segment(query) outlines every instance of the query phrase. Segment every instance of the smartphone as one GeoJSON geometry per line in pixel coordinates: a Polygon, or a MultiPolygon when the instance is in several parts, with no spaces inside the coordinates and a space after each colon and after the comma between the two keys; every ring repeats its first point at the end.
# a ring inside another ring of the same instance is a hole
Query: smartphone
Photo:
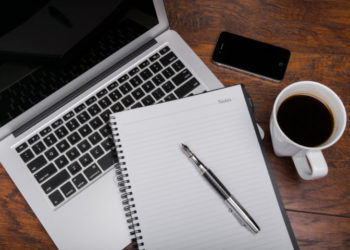
{"type": "Polygon", "coordinates": [[[265,43],[226,32],[222,32],[219,37],[212,57],[213,62],[219,65],[224,66],[241,71],[276,81],[280,81],[283,79],[288,63],[290,56],[290,51],[286,49],[265,43]]]}

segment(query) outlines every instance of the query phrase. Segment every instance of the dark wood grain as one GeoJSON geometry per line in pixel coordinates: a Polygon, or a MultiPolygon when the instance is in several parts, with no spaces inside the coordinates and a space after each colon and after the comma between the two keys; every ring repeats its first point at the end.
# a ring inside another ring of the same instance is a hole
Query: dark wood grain
{"type": "Polygon", "coordinates": [[[349,233],[350,227],[350,218],[339,217],[335,216],[322,215],[299,212],[289,211],[287,213],[299,245],[300,249],[350,249],[350,237],[349,233]]]}
{"type": "MultiPolygon", "coordinates": [[[[341,98],[346,106],[348,119],[350,110],[350,2],[346,0],[323,0],[319,1],[305,0],[282,1],[274,0],[246,1],[214,0],[165,0],[171,28],[177,31],[221,81],[227,86],[239,83],[244,83],[255,104],[255,117],[266,133],[264,142],[274,175],[299,245],[301,249],[350,249],[350,130],[348,125],[345,133],[337,144],[323,151],[329,167],[327,178],[311,181],[304,181],[299,178],[290,158],[280,158],[275,156],[272,150],[268,124],[274,99],[283,88],[294,82],[302,80],[312,80],[320,82],[332,88],[341,98]],[[279,83],[265,80],[214,65],[210,58],[220,31],[227,31],[287,48],[291,51],[291,59],[284,80],[279,83]]],[[[51,249],[55,246],[1,165],[0,170],[0,249],[30,248],[51,249]]]]}

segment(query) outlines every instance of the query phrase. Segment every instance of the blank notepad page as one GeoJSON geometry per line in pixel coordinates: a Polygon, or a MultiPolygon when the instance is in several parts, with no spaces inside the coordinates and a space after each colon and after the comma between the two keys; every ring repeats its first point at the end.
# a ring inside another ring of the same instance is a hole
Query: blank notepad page
{"type": "Polygon", "coordinates": [[[241,86],[238,85],[170,102],[113,114],[112,120],[117,128],[122,149],[135,206],[137,219],[144,249],[293,249],[293,244],[280,208],[267,167],[245,99],[241,86]],[[224,204],[223,200],[207,182],[181,150],[181,143],[186,144],[207,167],[211,169],[232,194],[248,212],[260,227],[261,231],[257,234],[252,233],[242,226],[224,204]]]}

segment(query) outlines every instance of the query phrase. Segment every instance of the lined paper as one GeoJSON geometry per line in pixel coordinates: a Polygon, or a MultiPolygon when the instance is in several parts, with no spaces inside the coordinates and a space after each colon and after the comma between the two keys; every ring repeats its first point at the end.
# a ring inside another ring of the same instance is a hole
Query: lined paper
{"type": "Polygon", "coordinates": [[[241,87],[239,85],[183,99],[119,113],[112,115],[118,129],[120,141],[124,155],[140,225],[142,239],[145,249],[294,249],[292,244],[267,170],[265,162],[241,87]],[[186,144],[200,159],[207,167],[211,169],[232,194],[242,205],[262,229],[258,234],[253,234],[239,224],[235,217],[229,212],[222,199],[200,174],[181,150],[181,143],[186,144]]]}

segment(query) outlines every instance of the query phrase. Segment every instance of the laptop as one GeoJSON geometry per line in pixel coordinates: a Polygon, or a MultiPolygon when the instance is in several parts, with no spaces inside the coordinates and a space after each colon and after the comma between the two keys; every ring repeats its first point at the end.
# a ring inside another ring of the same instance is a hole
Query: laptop
{"type": "Polygon", "coordinates": [[[170,30],[163,0],[144,0],[140,1],[124,0],[106,1],[108,8],[92,7],[85,1],[38,1],[33,10],[22,19],[11,23],[11,27],[1,33],[0,44],[0,160],[3,166],[58,248],[67,249],[121,249],[130,243],[130,237],[113,167],[117,161],[108,120],[112,113],[168,101],[222,87],[220,82],[175,31],[170,30]],[[45,42],[41,36],[43,32],[35,33],[39,26],[40,31],[47,30],[45,42]],[[74,2],[71,9],[68,2],[74,2]],[[31,28],[29,33],[24,30],[31,28]]]}

